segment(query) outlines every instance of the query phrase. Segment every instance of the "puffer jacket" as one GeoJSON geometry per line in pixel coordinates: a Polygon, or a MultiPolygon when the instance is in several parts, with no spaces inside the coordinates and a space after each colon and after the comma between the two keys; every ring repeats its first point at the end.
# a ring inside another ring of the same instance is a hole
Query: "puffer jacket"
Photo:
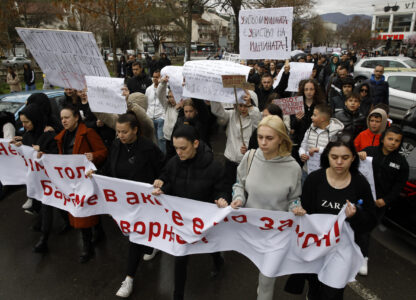
{"type": "Polygon", "coordinates": [[[349,110],[344,106],[343,110],[339,111],[335,114],[335,118],[342,122],[344,125],[344,130],[351,132],[352,133],[354,138],[361,132],[366,129],[366,119],[364,115],[358,110],[354,112],[353,112],[349,110]]]}

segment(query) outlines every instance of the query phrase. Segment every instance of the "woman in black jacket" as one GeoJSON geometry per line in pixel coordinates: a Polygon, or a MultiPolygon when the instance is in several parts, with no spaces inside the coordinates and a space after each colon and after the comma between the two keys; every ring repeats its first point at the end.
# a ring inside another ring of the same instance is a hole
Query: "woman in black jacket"
{"type": "MultiPolygon", "coordinates": [[[[223,183],[224,172],[220,163],[214,160],[214,155],[211,149],[198,139],[198,132],[194,127],[187,125],[183,125],[173,132],[173,144],[176,150],[177,155],[171,158],[163,170],[161,176],[154,183],[155,190],[153,192],[154,195],[159,195],[163,193],[175,196],[192,199],[205,202],[215,203],[220,206],[227,206],[225,189],[223,183]]],[[[177,300],[183,299],[187,270],[187,265],[189,256],[179,256],[175,258],[175,278],[174,299],[177,300]]],[[[220,253],[213,253],[214,265],[214,269],[211,275],[216,276],[220,270],[224,262],[220,253]]]]}
{"type": "MultiPolygon", "coordinates": [[[[23,137],[16,137],[14,142],[16,146],[24,145],[32,147],[40,153],[57,154],[58,152],[57,145],[54,139],[55,133],[51,131],[44,131],[46,127],[46,119],[37,105],[32,104],[27,106],[22,110],[19,113],[20,120],[25,130],[23,137]]],[[[47,243],[52,226],[52,207],[41,203],[37,200],[33,199],[31,210],[36,211],[41,213],[41,224],[40,229],[42,233],[41,238],[35,246],[33,250],[35,252],[43,253],[48,251],[47,243]]]]}
{"type": "Polygon", "coordinates": [[[24,74],[25,88],[26,91],[34,90],[36,89],[35,80],[35,73],[31,68],[30,64],[26,63],[23,66],[24,70],[24,74]]]}
{"type": "Polygon", "coordinates": [[[32,105],[30,104],[37,105],[45,119],[46,123],[46,131],[53,131],[58,134],[63,128],[59,116],[59,107],[54,101],[49,99],[47,95],[43,93],[35,93],[30,95],[27,101],[27,105],[32,105]]]}
{"type": "MultiPolygon", "coordinates": [[[[128,113],[119,116],[116,125],[117,139],[112,143],[106,163],[102,170],[103,174],[108,176],[148,183],[153,183],[155,179],[159,177],[163,165],[164,159],[163,153],[151,140],[139,135],[139,124],[134,114],[128,113]]],[[[120,297],[127,297],[131,294],[133,287],[133,280],[139,264],[144,254],[151,254],[153,249],[146,246],[129,242],[129,250],[127,271],[127,275],[116,295],[120,297]]]]}

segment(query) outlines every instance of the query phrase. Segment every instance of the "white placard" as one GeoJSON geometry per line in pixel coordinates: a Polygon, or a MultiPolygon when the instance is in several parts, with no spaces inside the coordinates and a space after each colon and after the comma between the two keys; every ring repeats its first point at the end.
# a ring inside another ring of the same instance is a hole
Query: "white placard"
{"type": "Polygon", "coordinates": [[[309,157],[309,159],[307,161],[307,168],[308,174],[319,169],[320,169],[320,162],[321,154],[317,152],[316,152],[312,155],[314,156],[310,156],[308,152],[307,154],[309,157]]]}
{"type": "Polygon", "coordinates": [[[374,176],[372,164],[373,157],[369,157],[367,156],[366,160],[360,160],[359,169],[360,172],[362,173],[369,183],[370,184],[374,200],[377,200],[376,195],[375,184],[374,180],[374,176]]]}
{"type": "Polygon", "coordinates": [[[284,7],[282,8],[269,8],[263,9],[241,10],[239,13],[238,23],[239,21],[240,57],[243,59],[289,59],[291,50],[292,36],[293,7],[284,7]]]}
{"type": "Polygon", "coordinates": [[[89,76],[85,76],[86,81],[87,85],[87,90],[88,100],[91,111],[96,112],[111,113],[122,114],[127,111],[127,106],[125,98],[122,94],[122,90],[124,83],[124,79],[122,78],[101,77],[89,76]]]}
{"type": "MultiPolygon", "coordinates": [[[[223,88],[222,75],[245,75],[247,80],[250,69],[250,67],[226,61],[220,60],[213,61],[211,60],[200,60],[198,61],[190,61],[186,62],[183,68],[183,75],[185,79],[185,85],[183,91],[183,97],[189,97],[225,103],[235,103],[234,88],[223,88]]],[[[242,96],[246,93],[241,89],[237,89],[237,96],[240,102],[244,102],[242,96]]]]}
{"type": "MultiPolygon", "coordinates": [[[[290,73],[288,85],[286,91],[294,92],[298,92],[298,87],[301,80],[309,79],[312,73],[313,68],[314,64],[312,63],[290,62],[290,73]]],[[[282,68],[275,80],[273,84],[273,88],[276,88],[281,79],[282,75],[284,71],[284,68],[282,68]]]]}
{"type": "Polygon", "coordinates": [[[16,28],[19,35],[52,85],[66,88],[83,89],[86,85],[84,75],[106,77],[111,77],[99,50],[97,46],[95,38],[91,32],[69,31],[38,29],[28,28],[16,28]]]}
{"type": "Polygon", "coordinates": [[[0,182],[4,185],[18,185],[26,183],[26,178],[27,168],[24,158],[23,160],[21,154],[18,150],[18,148],[11,144],[9,144],[9,140],[5,139],[0,139],[0,168],[4,170],[13,170],[13,172],[0,172],[0,182]]]}
{"type": "Polygon", "coordinates": [[[327,50],[327,47],[323,46],[324,47],[312,47],[311,50],[311,54],[319,53],[320,54],[325,54],[327,50]]]}
{"type": "Polygon", "coordinates": [[[178,102],[182,99],[183,89],[183,74],[182,76],[183,67],[181,66],[165,66],[161,71],[161,77],[167,76],[169,77],[169,81],[168,83],[171,90],[173,94],[175,101],[178,102]]]}
{"type": "Polygon", "coordinates": [[[236,63],[240,63],[240,56],[239,54],[224,52],[222,56],[222,60],[229,61],[236,63]]]}

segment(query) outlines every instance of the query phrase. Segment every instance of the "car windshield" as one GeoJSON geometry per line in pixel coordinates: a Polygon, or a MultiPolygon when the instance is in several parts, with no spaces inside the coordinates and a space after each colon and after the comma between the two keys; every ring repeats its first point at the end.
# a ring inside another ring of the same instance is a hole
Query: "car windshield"
{"type": "Polygon", "coordinates": [[[13,102],[1,101],[0,102],[0,111],[6,111],[15,114],[18,110],[20,107],[24,105],[24,103],[13,102]]]}
{"type": "Polygon", "coordinates": [[[416,68],[416,60],[412,59],[407,59],[409,60],[404,60],[404,64],[405,63],[411,67],[412,68],[416,68]]]}

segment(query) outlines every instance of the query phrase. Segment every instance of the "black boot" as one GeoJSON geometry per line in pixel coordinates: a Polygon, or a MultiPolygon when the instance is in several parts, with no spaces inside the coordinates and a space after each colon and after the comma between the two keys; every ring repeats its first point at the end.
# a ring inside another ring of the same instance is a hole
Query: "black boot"
{"type": "Polygon", "coordinates": [[[48,252],[48,244],[47,246],[48,238],[49,234],[45,233],[44,232],[35,246],[34,245],[33,251],[36,253],[44,253],[48,252]]]}
{"type": "Polygon", "coordinates": [[[91,228],[87,228],[81,230],[82,233],[83,249],[79,259],[80,263],[85,263],[89,261],[94,255],[94,249],[91,241],[92,237],[92,232],[91,228]]]}
{"type": "Polygon", "coordinates": [[[100,219],[99,223],[93,227],[92,232],[92,239],[91,241],[94,246],[98,244],[106,239],[106,236],[100,219]]]}

